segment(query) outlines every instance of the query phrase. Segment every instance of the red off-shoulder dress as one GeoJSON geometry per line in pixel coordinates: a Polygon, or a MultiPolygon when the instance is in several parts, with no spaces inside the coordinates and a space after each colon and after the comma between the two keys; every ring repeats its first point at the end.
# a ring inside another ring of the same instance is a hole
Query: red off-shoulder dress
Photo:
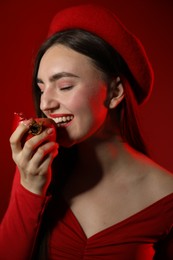
{"type": "MultiPolygon", "coordinates": [[[[50,234],[48,245],[48,251],[49,259],[54,260],[92,260],[96,259],[115,260],[145,260],[158,259],[169,260],[173,259],[173,192],[148,207],[122,221],[107,228],[88,238],[87,238],[78,221],[70,208],[66,208],[64,214],[61,214],[62,204],[56,206],[60,214],[56,214],[56,222],[54,217],[54,224],[50,234]]],[[[36,195],[31,193],[23,188],[19,183],[19,178],[15,179],[11,199],[6,213],[1,224],[0,231],[0,259],[5,260],[27,260],[31,259],[43,214],[44,214],[45,207],[49,200],[49,198],[36,195]]],[[[53,212],[50,212],[50,222],[53,215],[53,212]]]]}

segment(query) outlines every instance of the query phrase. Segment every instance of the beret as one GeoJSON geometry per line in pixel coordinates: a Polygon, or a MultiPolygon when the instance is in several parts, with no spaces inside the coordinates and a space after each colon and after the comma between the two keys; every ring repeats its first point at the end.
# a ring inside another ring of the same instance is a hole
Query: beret
{"type": "Polygon", "coordinates": [[[57,32],[69,29],[82,29],[87,31],[93,33],[101,38],[111,45],[121,56],[124,60],[128,66],[133,76],[139,85],[138,89],[135,94],[138,104],[142,104],[147,100],[150,95],[153,86],[153,82],[154,76],[153,71],[145,50],[139,39],[125,27],[116,15],[110,10],[102,6],[95,4],[83,4],[69,7],[65,9],[61,10],[56,14],[51,22],[49,29],[48,38],[57,32]]]}

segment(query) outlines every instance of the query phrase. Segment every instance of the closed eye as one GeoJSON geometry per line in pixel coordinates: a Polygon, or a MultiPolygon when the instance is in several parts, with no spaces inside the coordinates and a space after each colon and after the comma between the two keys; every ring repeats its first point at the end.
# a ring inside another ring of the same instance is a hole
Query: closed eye
{"type": "Polygon", "coordinates": [[[65,86],[60,88],[61,91],[67,91],[72,89],[74,87],[71,85],[69,86],[65,86]]]}

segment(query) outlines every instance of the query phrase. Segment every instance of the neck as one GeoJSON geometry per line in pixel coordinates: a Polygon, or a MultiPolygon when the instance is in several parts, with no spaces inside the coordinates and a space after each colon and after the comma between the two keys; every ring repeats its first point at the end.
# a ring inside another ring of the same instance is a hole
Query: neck
{"type": "Polygon", "coordinates": [[[114,135],[114,137],[105,138],[101,140],[93,137],[77,145],[77,163],[75,166],[73,173],[70,177],[65,187],[65,196],[67,200],[75,197],[80,194],[83,194],[88,191],[94,190],[100,187],[106,183],[124,183],[130,176],[129,172],[134,172],[134,159],[133,161],[134,152],[131,148],[118,137],[114,135]]]}
{"type": "Polygon", "coordinates": [[[119,172],[120,168],[124,167],[126,161],[128,161],[130,156],[129,150],[127,144],[124,143],[119,136],[111,136],[111,137],[101,140],[97,138],[92,138],[78,145],[79,158],[79,163],[78,168],[83,172],[82,175],[86,173],[88,176],[88,173],[95,174],[99,172],[103,176],[113,172],[119,172]]]}

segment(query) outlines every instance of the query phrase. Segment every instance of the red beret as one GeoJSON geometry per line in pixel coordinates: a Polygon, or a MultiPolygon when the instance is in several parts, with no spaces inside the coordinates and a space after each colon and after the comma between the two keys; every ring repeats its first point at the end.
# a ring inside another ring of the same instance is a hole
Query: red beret
{"type": "Polygon", "coordinates": [[[137,100],[139,104],[143,103],[150,95],[153,84],[153,72],[152,68],[145,51],[139,39],[130,32],[111,11],[106,8],[99,6],[95,4],[85,4],[67,8],[58,12],[55,16],[51,23],[49,30],[48,37],[59,31],[70,29],[83,29],[90,32],[95,34],[103,39],[113,47],[122,57],[125,61],[134,77],[139,84],[140,90],[136,96],[137,100]]]}

